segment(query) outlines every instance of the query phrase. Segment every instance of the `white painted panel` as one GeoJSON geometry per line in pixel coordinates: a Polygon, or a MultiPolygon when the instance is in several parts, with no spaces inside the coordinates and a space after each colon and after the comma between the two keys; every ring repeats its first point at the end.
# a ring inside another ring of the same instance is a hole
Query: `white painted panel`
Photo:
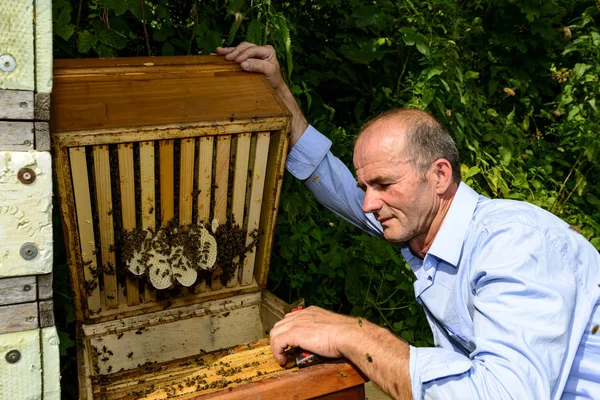
{"type": "Polygon", "coordinates": [[[36,84],[36,92],[41,93],[50,93],[52,88],[52,37],[52,0],[35,0],[35,60],[36,64],[35,68],[36,84]]]}
{"type": "Polygon", "coordinates": [[[8,72],[0,71],[0,89],[35,90],[34,69],[34,29],[33,24],[34,16],[33,1],[29,0],[2,0],[0,8],[0,56],[11,56],[16,63],[16,67],[12,71],[8,72]]]}
{"type": "Polygon", "coordinates": [[[1,335],[0,336],[0,399],[39,400],[41,396],[42,390],[41,358],[40,349],[40,331],[38,329],[1,335]],[[6,359],[6,354],[14,350],[18,351],[20,355],[20,359],[15,363],[9,363],[6,359]]]}
{"type": "Polygon", "coordinates": [[[17,276],[50,273],[52,269],[52,180],[51,157],[48,152],[0,152],[0,277],[17,276]],[[30,260],[25,260],[20,254],[20,250],[24,243],[33,243],[37,246],[38,252],[37,256],[30,260]],[[35,172],[36,176],[35,181],[30,184],[21,183],[18,178],[18,173],[21,168],[29,168],[35,172]]]}
{"type": "Polygon", "coordinates": [[[59,337],[55,326],[41,329],[42,357],[43,394],[43,400],[60,400],[60,364],[59,337]]]}

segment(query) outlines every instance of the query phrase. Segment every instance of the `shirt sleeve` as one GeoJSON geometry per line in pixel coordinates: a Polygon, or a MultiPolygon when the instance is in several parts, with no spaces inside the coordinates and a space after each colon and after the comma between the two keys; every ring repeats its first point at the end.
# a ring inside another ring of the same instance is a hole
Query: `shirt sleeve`
{"type": "Polygon", "coordinates": [[[366,214],[361,210],[364,197],[364,192],[357,185],[356,180],[345,164],[330,152],[331,141],[310,125],[289,152],[286,164],[286,169],[297,178],[303,180],[305,185],[315,197],[317,201],[347,221],[373,235],[379,235],[383,232],[381,226],[372,214],[366,214]]]}
{"type": "Polygon", "coordinates": [[[473,297],[473,330],[475,350],[468,356],[443,349],[431,348],[410,348],[410,372],[414,399],[551,399],[560,397],[559,378],[564,368],[570,368],[565,361],[565,355],[571,335],[577,335],[571,320],[577,301],[577,285],[575,276],[552,235],[536,227],[524,224],[510,223],[488,230],[475,244],[471,262],[474,266],[469,273],[470,290],[473,297]]]}

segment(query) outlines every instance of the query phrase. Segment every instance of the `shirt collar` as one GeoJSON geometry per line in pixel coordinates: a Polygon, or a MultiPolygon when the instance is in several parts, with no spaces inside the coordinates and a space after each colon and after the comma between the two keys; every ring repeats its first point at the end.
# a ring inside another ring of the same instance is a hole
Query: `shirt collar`
{"type": "Polygon", "coordinates": [[[466,184],[461,181],[449,209],[435,238],[428,252],[430,254],[445,261],[455,267],[458,265],[462,249],[462,245],[479,199],[479,194],[472,189],[466,184]]]}

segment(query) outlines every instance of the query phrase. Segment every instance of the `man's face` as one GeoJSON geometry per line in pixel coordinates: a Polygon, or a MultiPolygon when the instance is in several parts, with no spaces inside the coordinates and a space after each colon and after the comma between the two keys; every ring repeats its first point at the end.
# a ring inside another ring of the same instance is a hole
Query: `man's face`
{"type": "Polygon", "coordinates": [[[413,166],[413,161],[406,158],[404,154],[404,137],[400,128],[386,121],[376,123],[362,133],[355,147],[354,162],[359,184],[366,192],[362,209],[366,213],[373,213],[382,226],[385,239],[391,242],[407,242],[426,235],[439,205],[439,198],[436,193],[434,174],[429,170],[423,180],[413,166]]]}

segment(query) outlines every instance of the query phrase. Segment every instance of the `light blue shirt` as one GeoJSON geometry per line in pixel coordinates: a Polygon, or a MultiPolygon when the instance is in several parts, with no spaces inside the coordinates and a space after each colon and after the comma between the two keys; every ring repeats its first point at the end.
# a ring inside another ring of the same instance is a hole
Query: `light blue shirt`
{"type": "MultiPolygon", "coordinates": [[[[414,287],[417,301],[423,306],[434,337],[436,348],[410,348],[410,373],[413,399],[600,399],[600,331],[595,326],[600,324],[600,255],[588,241],[556,216],[528,203],[509,200],[491,200],[481,196],[462,182],[430,250],[422,261],[405,246],[401,251],[416,276],[414,287]]],[[[310,126],[289,153],[286,168],[306,185],[321,203],[349,222],[372,234],[381,236],[382,228],[373,216],[362,212],[364,192],[356,186],[356,180],[346,166],[329,152],[331,141],[310,126]]]]}

